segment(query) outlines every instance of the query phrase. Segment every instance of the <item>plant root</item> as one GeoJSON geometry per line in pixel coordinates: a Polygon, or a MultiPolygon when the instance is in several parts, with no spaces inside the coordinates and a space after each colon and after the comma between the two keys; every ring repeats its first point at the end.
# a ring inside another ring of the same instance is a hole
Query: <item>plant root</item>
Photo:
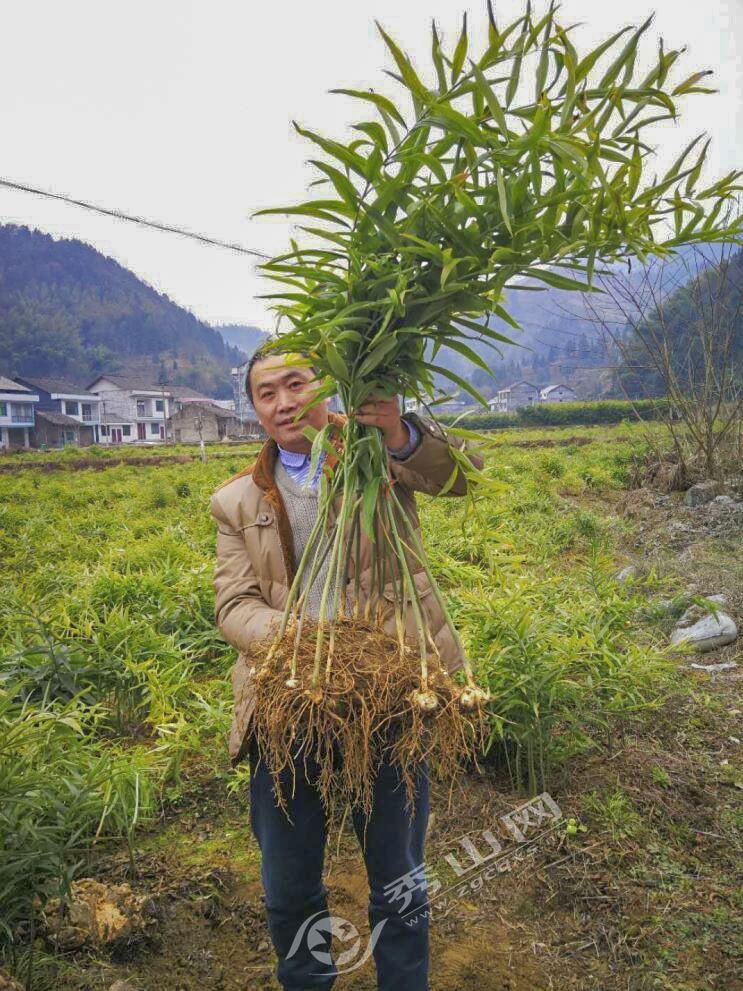
{"type": "Polygon", "coordinates": [[[368,818],[372,811],[374,779],[383,759],[394,765],[405,785],[408,814],[413,815],[420,762],[427,758],[430,773],[441,779],[449,779],[483,752],[486,736],[484,705],[464,706],[464,695],[489,697],[474,685],[461,690],[436,656],[429,657],[427,684],[422,686],[420,654],[412,643],[401,650],[397,638],[362,618],[340,618],[336,621],[332,665],[318,685],[312,686],[318,631],[315,621],[304,621],[296,643],[297,627],[292,625],[281,640],[255,645],[256,664],[254,730],[259,753],[273,777],[277,804],[286,812],[286,799],[280,776],[287,767],[294,771],[294,758],[302,756],[307,777],[316,785],[327,814],[333,815],[339,806],[358,806],[368,818]],[[296,678],[286,678],[296,651],[296,678]]]}

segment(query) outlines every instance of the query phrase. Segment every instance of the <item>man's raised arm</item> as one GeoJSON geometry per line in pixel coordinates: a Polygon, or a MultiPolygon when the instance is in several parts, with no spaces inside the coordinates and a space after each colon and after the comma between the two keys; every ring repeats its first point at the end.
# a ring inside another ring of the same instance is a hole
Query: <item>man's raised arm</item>
{"type": "MultiPolygon", "coordinates": [[[[404,419],[410,421],[418,431],[420,439],[418,445],[408,457],[402,460],[390,459],[391,474],[408,489],[436,496],[447,483],[456,466],[456,461],[452,456],[449,444],[454,444],[464,452],[473,465],[479,469],[483,467],[483,458],[478,454],[468,452],[465,447],[456,441],[447,441],[445,433],[429,420],[423,419],[414,413],[406,413],[404,419]]],[[[468,492],[468,481],[460,469],[446,495],[463,496],[468,492]]]]}

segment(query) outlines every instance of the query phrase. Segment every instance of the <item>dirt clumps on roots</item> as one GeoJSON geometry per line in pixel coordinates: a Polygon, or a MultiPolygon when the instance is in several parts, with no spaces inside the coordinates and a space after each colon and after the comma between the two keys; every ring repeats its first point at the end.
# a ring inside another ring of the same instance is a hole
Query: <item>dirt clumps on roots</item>
{"type": "Polygon", "coordinates": [[[398,640],[371,622],[341,617],[334,623],[334,633],[323,629],[322,662],[318,686],[312,687],[318,631],[317,622],[304,619],[297,639],[297,625],[291,624],[280,642],[263,641],[256,649],[254,732],[259,754],[273,776],[277,803],[287,815],[286,796],[280,777],[287,767],[294,774],[294,759],[301,757],[309,780],[316,784],[324,806],[330,816],[347,805],[360,807],[367,817],[371,813],[374,778],[383,759],[395,766],[405,784],[408,812],[413,812],[420,761],[427,758],[430,775],[448,780],[468,764],[477,764],[477,756],[483,749],[486,733],[483,706],[465,710],[460,703],[461,690],[436,655],[428,655],[427,691],[421,704],[421,657],[417,645],[406,643],[402,652],[398,640]],[[295,679],[291,678],[291,665],[296,651],[295,679]]]}

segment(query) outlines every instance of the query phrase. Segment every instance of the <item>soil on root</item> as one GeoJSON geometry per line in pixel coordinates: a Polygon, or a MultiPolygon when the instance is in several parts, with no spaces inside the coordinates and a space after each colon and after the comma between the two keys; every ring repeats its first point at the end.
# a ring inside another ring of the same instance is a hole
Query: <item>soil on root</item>
{"type": "Polygon", "coordinates": [[[421,761],[428,760],[430,777],[450,780],[482,752],[487,732],[483,709],[464,710],[461,703],[462,689],[457,686],[437,656],[429,656],[426,684],[422,682],[421,661],[416,649],[406,645],[402,651],[396,638],[384,632],[379,624],[341,617],[330,634],[323,630],[322,664],[318,686],[312,687],[318,629],[316,621],[305,621],[299,635],[293,626],[278,644],[257,645],[256,654],[266,653],[256,666],[253,726],[257,749],[274,778],[278,803],[286,810],[285,791],[287,774],[294,775],[297,762],[301,760],[309,779],[316,782],[325,808],[331,814],[340,806],[357,805],[368,814],[372,808],[374,779],[382,759],[396,767],[405,785],[408,809],[414,807],[417,776],[421,761]]]}

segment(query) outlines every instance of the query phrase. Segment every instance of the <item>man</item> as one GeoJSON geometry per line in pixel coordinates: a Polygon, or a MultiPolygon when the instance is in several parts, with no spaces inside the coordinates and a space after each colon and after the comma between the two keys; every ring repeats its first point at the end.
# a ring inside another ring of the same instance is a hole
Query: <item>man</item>
{"type": "MultiPolygon", "coordinates": [[[[278,959],[277,979],[286,991],[331,987],[338,973],[329,952],[332,923],[327,914],[327,892],[322,876],[328,825],[314,784],[318,770],[311,760],[296,760],[288,804],[289,820],[275,804],[271,777],[259,755],[249,727],[254,708],[252,645],[276,632],[296,567],[317,515],[318,477],[325,457],[309,479],[311,445],[302,432],[307,425],[321,430],[330,420],[340,424],[344,417],[329,411],[326,399],[293,422],[318,385],[313,370],[295,357],[257,352],[248,364],[246,391],[269,438],[254,464],[220,485],[211,497],[211,511],[218,525],[215,574],[215,620],[225,639],[240,653],[231,673],[235,702],[228,752],[234,767],[247,753],[251,770],[250,793],[251,825],[262,853],[262,876],[269,929],[278,959]]],[[[394,768],[383,763],[375,780],[372,815],[366,823],[359,809],[352,810],[353,824],[363,850],[370,888],[369,915],[379,991],[428,991],[428,930],[426,885],[422,870],[428,813],[427,762],[423,762],[418,779],[416,806],[411,820],[406,814],[404,788],[394,768]],[[405,877],[417,879],[406,893],[405,916],[390,898],[390,887],[405,877]]],[[[414,491],[436,494],[448,484],[456,466],[447,441],[432,425],[413,414],[400,415],[398,397],[371,399],[349,415],[382,432],[399,500],[418,528],[414,491]]],[[[414,577],[434,640],[449,671],[462,667],[462,658],[422,569],[414,577]]],[[[369,586],[370,540],[362,533],[357,559],[351,563],[360,573],[361,597],[369,586]]],[[[465,495],[468,483],[460,471],[447,494],[465,495]]],[[[394,634],[393,608],[390,602],[384,628],[394,634]]],[[[316,604],[320,575],[308,598],[316,604]]]]}

